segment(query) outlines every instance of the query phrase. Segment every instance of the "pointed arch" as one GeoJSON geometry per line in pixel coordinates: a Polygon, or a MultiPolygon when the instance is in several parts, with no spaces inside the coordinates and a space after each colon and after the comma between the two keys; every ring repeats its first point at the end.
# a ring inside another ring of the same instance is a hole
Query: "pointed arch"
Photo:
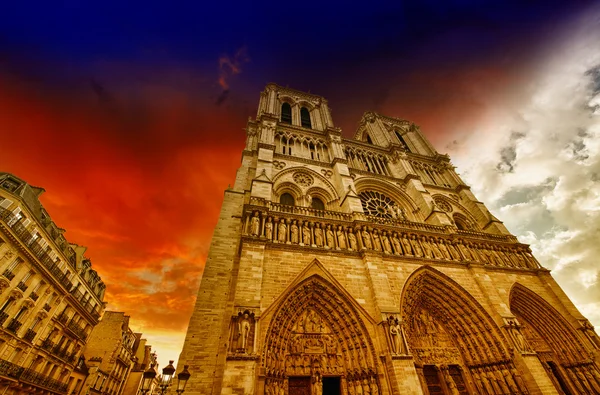
{"type": "Polygon", "coordinates": [[[564,316],[542,297],[522,284],[515,283],[511,289],[509,299],[510,309],[524,327],[524,335],[538,354],[548,375],[556,387],[566,392],[577,394],[583,394],[600,393],[600,371],[591,358],[591,352],[583,344],[577,334],[575,329],[564,316]],[[529,324],[533,329],[526,329],[529,324]],[[533,336],[542,338],[531,338],[533,336]]]}
{"type": "Polygon", "coordinates": [[[417,310],[423,307],[436,319],[443,323],[445,327],[457,341],[457,345],[464,359],[467,364],[478,364],[511,359],[505,345],[507,341],[492,318],[486,311],[463,287],[441,272],[429,266],[424,266],[412,273],[404,287],[401,300],[403,321],[406,325],[410,325],[417,310]]]}
{"type": "Polygon", "coordinates": [[[323,276],[324,268],[315,260],[300,276],[309,275],[292,285],[263,315],[269,322],[265,338],[262,362],[268,383],[296,376],[312,376],[313,378],[325,375],[341,376],[347,385],[364,385],[365,380],[370,387],[376,386],[380,388],[379,380],[377,376],[377,362],[375,349],[365,323],[369,318],[338,285],[323,276]]]}
{"type": "Polygon", "coordinates": [[[509,301],[511,312],[535,328],[535,329],[563,362],[570,363],[589,362],[589,354],[585,352],[586,348],[580,340],[572,326],[563,315],[559,312],[540,296],[520,283],[515,283],[511,288],[509,301]]]}
{"type": "Polygon", "coordinates": [[[385,194],[403,209],[407,219],[410,221],[415,221],[419,222],[424,220],[420,214],[418,207],[414,200],[405,192],[401,190],[398,186],[388,181],[372,177],[360,177],[355,180],[354,184],[356,189],[356,193],[360,195],[362,192],[369,191],[376,191],[385,194]]]}

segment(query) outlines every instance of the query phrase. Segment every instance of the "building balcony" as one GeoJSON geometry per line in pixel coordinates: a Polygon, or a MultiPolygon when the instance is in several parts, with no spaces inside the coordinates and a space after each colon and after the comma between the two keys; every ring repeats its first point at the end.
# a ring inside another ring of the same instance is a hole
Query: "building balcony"
{"type": "Polygon", "coordinates": [[[40,296],[36,294],[38,293],[32,291],[29,295],[29,298],[33,300],[33,301],[37,301],[39,297],[40,296]]]}
{"type": "Polygon", "coordinates": [[[51,310],[51,306],[47,303],[45,303],[43,307],[44,310],[48,312],[51,310]]]}
{"type": "Polygon", "coordinates": [[[57,320],[62,323],[66,325],[67,322],[69,317],[68,317],[64,312],[57,316],[57,320]]]}
{"type": "Polygon", "coordinates": [[[8,314],[4,312],[0,312],[0,325],[2,325],[6,320],[8,318],[8,314]]]}
{"type": "Polygon", "coordinates": [[[83,328],[71,320],[67,325],[67,328],[76,335],[76,336],[85,341],[87,338],[87,334],[83,328]]]}
{"type": "Polygon", "coordinates": [[[27,290],[28,286],[27,284],[23,282],[19,282],[19,285],[18,283],[17,288],[21,290],[23,292],[25,292],[27,290]]]}
{"type": "Polygon", "coordinates": [[[67,383],[63,383],[57,380],[44,375],[31,369],[24,369],[19,379],[23,382],[48,390],[52,392],[57,392],[66,394],[68,389],[67,383]]]}
{"type": "Polygon", "coordinates": [[[12,363],[2,359],[0,359],[0,376],[8,377],[14,379],[18,379],[21,375],[24,370],[24,368],[12,363]]]}
{"type": "Polygon", "coordinates": [[[10,271],[7,268],[3,273],[2,275],[10,281],[15,277],[15,274],[10,271]]]}
{"type": "Polygon", "coordinates": [[[33,341],[37,334],[38,333],[30,329],[28,329],[23,337],[24,340],[31,342],[33,342],[33,341]]]}
{"type": "Polygon", "coordinates": [[[12,319],[8,326],[5,328],[11,332],[15,333],[19,330],[23,323],[15,319],[12,319]]]}
{"type": "Polygon", "coordinates": [[[45,350],[50,351],[54,348],[54,344],[50,339],[46,339],[42,342],[41,347],[41,348],[45,350]]]}

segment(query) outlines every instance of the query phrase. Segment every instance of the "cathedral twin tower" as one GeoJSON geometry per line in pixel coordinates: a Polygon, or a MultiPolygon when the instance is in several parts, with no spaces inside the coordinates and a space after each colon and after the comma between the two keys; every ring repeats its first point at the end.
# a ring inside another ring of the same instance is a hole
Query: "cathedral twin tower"
{"type": "Polygon", "coordinates": [[[179,363],[188,365],[192,375],[185,394],[354,395],[411,394],[600,394],[600,338],[550,275],[531,254],[471,192],[455,172],[447,155],[438,154],[414,123],[369,112],[365,113],[353,139],[345,139],[334,125],[325,98],[270,84],[261,95],[256,120],[248,121],[246,144],[234,186],[226,191],[179,363]]]}

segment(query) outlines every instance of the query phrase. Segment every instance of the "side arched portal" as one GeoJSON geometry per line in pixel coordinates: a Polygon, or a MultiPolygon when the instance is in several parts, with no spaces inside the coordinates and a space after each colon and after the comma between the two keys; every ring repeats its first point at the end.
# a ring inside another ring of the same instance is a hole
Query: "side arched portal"
{"type": "Polygon", "coordinates": [[[510,294],[510,307],[511,311],[521,323],[522,332],[528,344],[538,355],[549,377],[559,392],[567,394],[600,394],[600,374],[589,353],[568,321],[546,301],[534,292],[522,285],[517,283],[513,287],[510,294]]]}
{"type": "Polygon", "coordinates": [[[351,301],[332,284],[318,275],[314,275],[301,282],[281,301],[272,318],[266,336],[262,364],[265,369],[265,394],[281,392],[283,388],[288,393],[297,393],[320,394],[325,383],[337,381],[343,393],[354,394],[381,394],[379,380],[377,374],[375,350],[361,315],[351,301]],[[307,393],[306,386],[310,387],[307,393]]]}
{"type": "Polygon", "coordinates": [[[516,370],[506,346],[506,340],[496,324],[485,310],[464,288],[442,273],[429,267],[423,267],[412,274],[405,285],[402,297],[402,318],[407,339],[423,387],[431,394],[520,394],[528,393],[520,373],[516,370]]]}

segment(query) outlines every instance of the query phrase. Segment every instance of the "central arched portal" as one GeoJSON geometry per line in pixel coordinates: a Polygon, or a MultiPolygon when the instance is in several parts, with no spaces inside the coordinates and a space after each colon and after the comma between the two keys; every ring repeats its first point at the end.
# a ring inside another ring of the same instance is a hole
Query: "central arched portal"
{"type": "Polygon", "coordinates": [[[505,346],[506,340],[493,320],[480,304],[463,288],[450,278],[438,271],[429,267],[423,267],[412,274],[405,285],[402,298],[402,317],[408,342],[424,392],[430,394],[482,394],[491,395],[528,393],[523,380],[513,363],[510,354],[505,346]]]}
{"type": "Polygon", "coordinates": [[[313,275],[296,285],[283,299],[273,314],[266,337],[262,362],[265,369],[265,394],[314,395],[328,394],[375,395],[380,394],[380,383],[377,375],[376,356],[372,342],[360,313],[350,300],[328,281],[317,275],[313,275]]]}

